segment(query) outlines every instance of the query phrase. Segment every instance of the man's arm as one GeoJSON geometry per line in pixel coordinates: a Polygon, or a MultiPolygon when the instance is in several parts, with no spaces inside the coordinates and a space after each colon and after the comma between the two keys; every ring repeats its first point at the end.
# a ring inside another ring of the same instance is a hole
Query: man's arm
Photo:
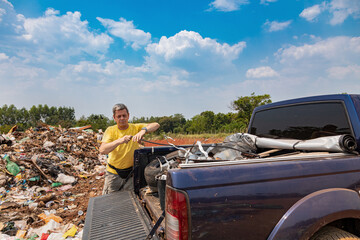
{"type": "Polygon", "coordinates": [[[102,154],[108,154],[114,150],[115,148],[121,144],[122,144],[126,143],[130,141],[132,137],[131,135],[126,135],[123,137],[118,139],[113,141],[114,142],[105,143],[107,142],[102,142],[100,146],[99,151],[102,154]]]}
{"type": "Polygon", "coordinates": [[[150,133],[156,131],[160,126],[161,125],[156,122],[155,122],[148,124],[146,127],[147,130],[143,129],[141,130],[132,138],[134,142],[140,142],[143,137],[147,132],[150,133]]]}

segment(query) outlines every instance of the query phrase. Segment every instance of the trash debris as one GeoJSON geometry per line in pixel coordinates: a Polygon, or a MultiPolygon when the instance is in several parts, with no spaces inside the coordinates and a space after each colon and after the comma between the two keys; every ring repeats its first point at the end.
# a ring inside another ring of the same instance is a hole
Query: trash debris
{"type": "Polygon", "coordinates": [[[12,142],[10,138],[5,135],[0,135],[0,146],[1,144],[5,144],[9,146],[13,143],[12,142]]]}
{"type": "Polygon", "coordinates": [[[42,124],[38,127],[29,129],[20,133],[15,125],[7,134],[0,134],[0,239],[26,239],[36,240],[45,239],[49,240],[69,238],[81,240],[89,197],[101,195],[104,178],[105,167],[107,156],[99,154],[98,150],[103,132],[96,133],[90,130],[91,125],[82,127],[68,129],[42,124]]]}
{"type": "Polygon", "coordinates": [[[41,235],[41,239],[39,240],[47,240],[50,234],[46,233],[44,233],[41,235]]]}
{"type": "Polygon", "coordinates": [[[73,237],[74,237],[77,231],[77,228],[74,224],[63,236],[63,238],[67,238],[68,236],[73,237]]]}
{"type": "Polygon", "coordinates": [[[26,233],[26,231],[24,230],[18,230],[16,236],[18,238],[23,239],[25,237],[26,233]]]}

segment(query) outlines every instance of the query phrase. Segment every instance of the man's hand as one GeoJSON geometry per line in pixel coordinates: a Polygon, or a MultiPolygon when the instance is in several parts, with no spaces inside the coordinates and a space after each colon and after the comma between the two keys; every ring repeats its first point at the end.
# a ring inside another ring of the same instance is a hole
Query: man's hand
{"type": "Polygon", "coordinates": [[[100,146],[99,150],[101,154],[108,154],[114,150],[115,148],[121,144],[125,144],[129,142],[131,140],[132,136],[130,135],[126,135],[112,142],[108,143],[103,142],[100,146]]]}
{"type": "Polygon", "coordinates": [[[137,142],[140,143],[142,139],[146,132],[145,130],[143,130],[139,131],[136,135],[133,136],[132,140],[133,142],[137,142]]]}
{"type": "Polygon", "coordinates": [[[126,135],[121,138],[120,139],[120,143],[122,144],[127,143],[131,140],[133,136],[129,135],[126,135]]]}

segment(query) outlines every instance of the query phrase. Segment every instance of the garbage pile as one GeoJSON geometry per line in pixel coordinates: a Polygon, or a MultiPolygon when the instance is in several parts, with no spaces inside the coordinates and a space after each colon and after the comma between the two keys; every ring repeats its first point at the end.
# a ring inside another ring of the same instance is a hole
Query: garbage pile
{"type": "Polygon", "coordinates": [[[21,132],[16,131],[16,126],[9,131],[9,133],[0,135],[0,239],[8,240],[17,239],[41,240],[64,239],[82,239],[82,229],[84,225],[88,199],[95,196],[101,195],[105,170],[106,158],[98,153],[99,142],[102,136],[102,132],[94,133],[89,126],[66,129],[44,125],[21,132]]]}

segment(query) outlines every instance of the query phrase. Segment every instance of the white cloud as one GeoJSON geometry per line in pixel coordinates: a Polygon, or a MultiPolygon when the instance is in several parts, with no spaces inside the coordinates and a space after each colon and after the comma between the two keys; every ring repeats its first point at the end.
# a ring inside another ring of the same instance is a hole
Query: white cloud
{"type": "Polygon", "coordinates": [[[333,25],[341,24],[350,16],[357,20],[360,16],[360,1],[356,0],[332,0],[329,2],[325,1],[321,3],[305,9],[301,12],[300,16],[311,22],[315,20],[320,14],[326,11],[333,15],[330,20],[330,24],[333,25]]]}
{"type": "Polygon", "coordinates": [[[6,10],[2,8],[0,8],[0,23],[2,20],[2,16],[6,14],[6,10]]]}
{"type": "Polygon", "coordinates": [[[182,31],[171,37],[168,38],[164,36],[160,39],[159,43],[154,43],[149,45],[146,49],[148,53],[160,56],[163,56],[166,61],[169,61],[173,59],[187,57],[194,58],[201,57],[209,57],[201,54],[213,55],[229,61],[236,59],[241,51],[245,48],[246,44],[245,42],[240,42],[231,46],[225,43],[223,44],[218,43],[217,41],[209,38],[203,38],[199,33],[191,31],[182,31]]]}
{"type": "Polygon", "coordinates": [[[279,57],[279,62],[272,62],[276,67],[276,74],[270,77],[264,77],[271,73],[274,68],[266,64],[265,66],[247,70],[246,75],[247,79],[232,84],[220,86],[211,93],[219,98],[216,94],[222,94],[225,99],[228,96],[235,96],[248,95],[252,92],[259,94],[267,93],[271,95],[273,101],[283,100],[293,98],[314,95],[329,94],[346,92],[351,93],[356,93],[360,91],[360,86],[359,82],[360,70],[360,37],[342,37],[341,36],[321,40],[313,39],[316,42],[312,44],[304,44],[297,46],[288,46],[281,49],[275,54],[279,57]]]}
{"type": "Polygon", "coordinates": [[[126,64],[124,60],[116,59],[112,61],[108,61],[104,63],[100,63],[88,61],[82,61],[76,64],[68,64],[61,70],[57,78],[61,82],[64,80],[68,82],[75,82],[95,85],[98,84],[111,84],[114,82],[120,82],[125,85],[128,79],[141,78],[143,74],[147,71],[145,68],[139,67],[130,66],[126,64]]]}
{"type": "Polygon", "coordinates": [[[345,19],[351,16],[354,18],[359,18],[360,16],[360,1],[356,0],[332,0],[329,5],[329,10],[333,15],[332,20],[331,18],[330,23],[331,25],[335,25],[343,23],[345,19]]]}
{"type": "Polygon", "coordinates": [[[360,71],[360,67],[358,64],[360,61],[360,37],[348,37],[341,36],[320,40],[312,44],[305,44],[298,46],[288,46],[279,50],[275,55],[278,57],[277,70],[278,75],[270,79],[250,79],[249,86],[252,84],[257,86],[259,90],[265,91],[271,95],[278,95],[285,99],[310,95],[337,93],[345,92],[354,93],[360,91],[359,77],[360,71]]]}
{"type": "Polygon", "coordinates": [[[149,55],[147,58],[147,64],[153,68],[163,69],[164,67],[169,68],[181,69],[193,73],[202,73],[209,77],[210,73],[215,75],[225,70],[232,71],[234,66],[232,61],[238,58],[240,54],[246,46],[246,42],[240,42],[231,46],[226,43],[222,44],[213,39],[207,38],[203,38],[199,33],[191,31],[182,31],[169,38],[163,36],[158,43],[154,43],[147,46],[146,50],[149,55]]]}
{"type": "Polygon", "coordinates": [[[170,71],[165,74],[158,74],[153,72],[153,69],[150,69],[144,66],[139,67],[128,65],[123,60],[117,59],[112,61],[108,61],[103,64],[86,61],[79,62],[78,64],[70,65],[70,64],[63,68],[59,74],[48,87],[53,88],[59,88],[59,86],[55,86],[55,82],[58,85],[63,84],[64,78],[67,84],[71,82],[83,83],[87,85],[91,85],[111,88],[115,91],[125,91],[124,94],[126,94],[126,91],[133,92],[148,92],[154,90],[161,91],[174,91],[175,89],[195,85],[186,80],[187,76],[186,72],[172,72],[170,71]],[[141,89],[138,88],[142,85],[141,89]]]}
{"type": "Polygon", "coordinates": [[[346,79],[358,79],[360,75],[360,65],[353,64],[355,65],[342,66],[338,66],[332,67],[327,70],[329,78],[332,78],[341,80],[346,79]]]}
{"type": "MultiPolygon", "coordinates": [[[[3,40],[9,35],[15,34],[15,32],[18,28],[22,28],[22,21],[20,21],[17,17],[16,13],[12,4],[6,0],[0,0],[0,28],[1,36],[3,40]]],[[[1,38],[0,41],[1,43],[1,38]]]]}
{"type": "Polygon", "coordinates": [[[324,9],[325,5],[323,4],[318,4],[311,7],[305,9],[300,13],[300,17],[302,17],[306,19],[306,20],[311,22],[314,21],[315,18],[321,14],[324,9]]]}
{"type": "Polygon", "coordinates": [[[11,7],[12,9],[13,7],[13,5],[7,0],[1,0],[1,2],[11,7]]]}
{"type": "Polygon", "coordinates": [[[267,78],[276,77],[280,75],[274,70],[270,67],[268,66],[264,66],[262,67],[261,67],[250,69],[247,70],[246,75],[247,78],[267,78]]]}
{"type": "Polygon", "coordinates": [[[248,0],[216,0],[210,3],[210,5],[211,7],[220,11],[222,11],[226,12],[239,10],[242,5],[246,5],[250,3],[249,2],[248,0]]]}
{"type": "Polygon", "coordinates": [[[260,4],[268,5],[270,3],[277,2],[277,0],[260,0],[260,4]]]}
{"type": "Polygon", "coordinates": [[[45,16],[58,15],[60,14],[60,11],[50,8],[48,8],[45,12],[45,16]]]}
{"type": "Polygon", "coordinates": [[[268,31],[270,32],[279,31],[286,29],[292,22],[292,20],[287,21],[283,22],[271,21],[273,22],[271,22],[267,20],[264,24],[264,26],[268,27],[268,31]]]}
{"type": "Polygon", "coordinates": [[[0,62],[2,60],[6,60],[10,58],[4,53],[0,53],[0,62]]]}
{"type": "Polygon", "coordinates": [[[68,12],[64,15],[60,15],[59,11],[54,9],[50,8],[45,11],[44,15],[36,18],[28,18],[21,14],[17,14],[12,5],[5,0],[0,0],[0,8],[5,9],[6,13],[2,17],[0,24],[0,33],[1,31],[0,45],[4,46],[12,50],[12,54],[35,66],[56,65],[67,63],[73,59],[77,58],[93,56],[100,58],[105,54],[113,41],[111,37],[104,33],[97,34],[89,28],[87,21],[82,21],[80,12],[68,12]]]}
{"type": "Polygon", "coordinates": [[[103,33],[97,35],[89,31],[87,21],[81,21],[81,16],[80,12],[68,12],[64,15],[58,15],[60,12],[53,9],[49,9],[45,12],[45,16],[37,18],[24,18],[24,33],[22,37],[33,44],[42,49],[49,52],[55,52],[60,55],[65,53],[67,55],[78,55],[85,52],[91,55],[95,55],[106,52],[113,40],[107,35],[103,33]]]}
{"type": "Polygon", "coordinates": [[[115,36],[123,39],[127,44],[131,44],[132,48],[137,49],[150,43],[151,41],[151,35],[150,33],[146,33],[142,30],[138,29],[136,29],[132,21],[126,21],[126,19],[122,18],[117,22],[113,20],[109,19],[105,19],[98,17],[96,18],[101,22],[104,27],[108,28],[110,33],[115,36]]]}
{"type": "MultiPolygon", "coordinates": [[[[72,93],[81,86],[84,89],[78,90],[82,93],[95,91],[93,88],[102,93],[115,99],[122,99],[134,101],[140,101],[139,95],[148,102],[155,95],[159,98],[169,99],[165,102],[173,102],[186,98],[190,93],[193,98],[200,89],[205,90],[212,80],[223,80],[227,74],[234,75],[234,71],[222,72],[223,69],[233,65],[232,61],[237,58],[246,45],[242,42],[231,46],[227,44],[221,44],[212,39],[201,37],[199,33],[183,31],[169,38],[164,37],[157,43],[150,44],[146,49],[148,54],[146,62],[141,66],[133,66],[129,65],[124,61],[119,59],[103,63],[87,61],[83,61],[76,64],[69,64],[62,68],[59,73],[48,80],[43,82],[43,87],[49,91],[54,91],[57,89],[72,89],[65,95],[72,93]],[[193,65],[200,66],[208,71],[197,70],[193,65]],[[200,78],[202,82],[198,83],[199,74],[204,74],[200,78]]],[[[203,99],[198,101],[202,103],[203,99]]]]}
{"type": "Polygon", "coordinates": [[[0,98],[0,102],[4,102],[8,101],[7,98],[11,101],[16,101],[17,96],[22,96],[21,99],[23,99],[23,96],[31,96],[29,88],[38,86],[37,87],[41,88],[41,79],[45,79],[47,75],[45,70],[41,68],[34,67],[22,62],[21,59],[15,58],[14,57],[10,58],[6,55],[4,53],[0,53],[0,85],[2,89],[7,91],[2,91],[0,98]]]}
{"type": "Polygon", "coordinates": [[[157,91],[161,91],[165,94],[168,93],[175,92],[175,89],[180,88],[185,88],[193,86],[199,86],[198,84],[190,82],[184,79],[181,79],[181,76],[175,75],[171,75],[169,76],[160,76],[154,81],[147,81],[143,83],[143,87],[144,86],[142,90],[146,92],[149,92],[157,90],[157,91]]]}
{"type": "Polygon", "coordinates": [[[280,57],[282,63],[293,63],[293,62],[305,59],[310,59],[318,61],[329,61],[334,62],[349,63],[355,59],[359,60],[360,46],[360,37],[350,37],[340,36],[319,41],[311,45],[307,44],[298,47],[294,46],[291,46],[285,49],[279,49],[276,55],[280,57]]]}

